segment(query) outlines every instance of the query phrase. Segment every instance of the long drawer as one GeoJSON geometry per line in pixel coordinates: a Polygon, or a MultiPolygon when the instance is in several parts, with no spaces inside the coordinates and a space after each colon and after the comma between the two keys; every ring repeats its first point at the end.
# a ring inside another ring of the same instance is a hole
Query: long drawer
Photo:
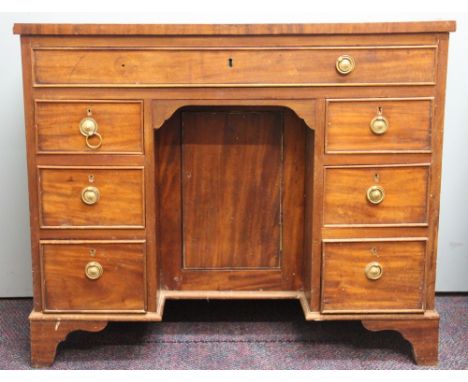
{"type": "Polygon", "coordinates": [[[369,239],[349,240],[333,240],[323,243],[322,250],[322,313],[398,311],[422,311],[423,307],[424,273],[426,246],[426,240],[419,238],[406,240],[392,239],[386,241],[369,239]]]}
{"type": "Polygon", "coordinates": [[[40,166],[38,170],[39,176],[40,220],[41,228],[141,228],[145,227],[144,202],[144,172],[142,167],[62,167],[40,166]]]}
{"type": "Polygon", "coordinates": [[[89,48],[74,47],[60,48],[37,47],[33,49],[33,81],[36,86],[146,86],[197,86],[205,84],[220,85],[243,85],[334,84],[338,85],[355,84],[383,85],[388,84],[405,84],[418,85],[435,83],[436,46],[424,46],[330,47],[325,49],[317,47],[243,48],[245,49],[220,47],[206,48],[118,48],[106,49],[97,47],[89,48]]]}
{"type": "Polygon", "coordinates": [[[42,289],[44,311],[130,311],[143,312],[145,308],[145,242],[105,241],[41,241],[42,289]]]}

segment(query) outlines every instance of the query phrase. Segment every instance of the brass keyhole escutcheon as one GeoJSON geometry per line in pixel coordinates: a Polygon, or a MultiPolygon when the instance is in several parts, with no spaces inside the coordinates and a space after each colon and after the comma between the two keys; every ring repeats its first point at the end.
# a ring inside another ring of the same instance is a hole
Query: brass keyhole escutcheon
{"type": "Polygon", "coordinates": [[[369,202],[375,205],[379,204],[383,201],[385,197],[385,193],[383,187],[376,185],[370,187],[367,191],[367,198],[369,202]]]}
{"type": "Polygon", "coordinates": [[[339,73],[345,75],[350,74],[355,68],[355,62],[353,57],[349,55],[342,55],[337,59],[336,64],[336,68],[339,73]]]}
{"type": "Polygon", "coordinates": [[[100,197],[100,192],[98,188],[93,186],[88,186],[83,189],[81,195],[82,202],[88,205],[93,205],[97,203],[99,201],[100,197]]]}
{"type": "Polygon", "coordinates": [[[377,280],[381,278],[383,274],[383,269],[382,265],[378,262],[372,262],[366,265],[365,272],[366,277],[370,280],[377,280]]]}
{"type": "Polygon", "coordinates": [[[370,124],[370,128],[372,132],[376,135],[381,135],[385,133],[388,129],[389,127],[389,123],[387,119],[383,116],[383,108],[379,106],[377,114],[371,121],[370,124]]]}
{"type": "Polygon", "coordinates": [[[94,261],[90,261],[92,262],[87,263],[85,267],[85,274],[87,278],[91,280],[95,280],[99,279],[102,275],[103,273],[103,269],[102,265],[98,262],[94,261]]]}

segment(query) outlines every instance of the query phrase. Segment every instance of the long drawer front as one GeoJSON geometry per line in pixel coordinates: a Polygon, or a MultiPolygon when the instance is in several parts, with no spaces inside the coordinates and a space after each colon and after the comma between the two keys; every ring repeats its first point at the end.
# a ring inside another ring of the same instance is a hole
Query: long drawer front
{"type": "Polygon", "coordinates": [[[41,251],[43,306],[43,311],[127,311],[142,312],[146,309],[145,284],[145,242],[103,241],[42,241],[41,246],[41,251]]]}
{"type": "Polygon", "coordinates": [[[383,241],[378,239],[334,240],[322,242],[322,304],[321,308],[323,313],[344,313],[396,311],[407,312],[423,310],[424,273],[425,265],[426,239],[418,239],[403,240],[396,239],[383,241]]]}
{"type": "Polygon", "coordinates": [[[136,49],[124,48],[105,49],[96,47],[92,48],[55,48],[36,47],[33,51],[33,79],[35,86],[100,86],[104,85],[119,86],[197,86],[205,84],[220,85],[248,85],[329,84],[344,85],[367,84],[371,85],[400,84],[418,85],[435,83],[436,46],[423,46],[331,47],[326,49],[316,47],[246,48],[242,49],[230,48],[140,48],[136,49]]]}

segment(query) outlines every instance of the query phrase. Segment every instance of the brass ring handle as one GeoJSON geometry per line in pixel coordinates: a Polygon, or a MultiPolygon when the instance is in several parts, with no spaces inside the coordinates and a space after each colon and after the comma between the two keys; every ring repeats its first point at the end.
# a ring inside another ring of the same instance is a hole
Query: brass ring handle
{"type": "Polygon", "coordinates": [[[87,117],[82,119],[79,125],[80,132],[85,138],[85,142],[87,147],[92,150],[95,150],[101,147],[102,143],[102,136],[98,132],[98,124],[96,120],[92,117],[92,113],[91,109],[87,109],[87,117]],[[98,141],[96,144],[91,143],[90,138],[97,137],[98,141]]]}
{"type": "Polygon", "coordinates": [[[95,150],[101,147],[102,143],[102,137],[99,133],[95,132],[93,135],[87,135],[85,139],[85,140],[87,147],[93,150],[95,150]],[[97,137],[98,138],[98,142],[94,145],[88,140],[93,137],[97,137]]]}
{"type": "Polygon", "coordinates": [[[345,75],[350,74],[355,68],[355,62],[353,57],[349,55],[342,55],[337,59],[336,64],[336,68],[339,73],[345,75]]]}
{"type": "Polygon", "coordinates": [[[88,279],[92,280],[96,280],[100,278],[102,276],[103,272],[103,268],[101,264],[95,261],[94,261],[87,263],[85,267],[85,274],[88,279]]]}
{"type": "Polygon", "coordinates": [[[88,186],[83,189],[81,195],[82,202],[88,205],[93,205],[97,203],[99,201],[100,197],[100,193],[99,189],[93,186],[88,186]]]}
{"type": "Polygon", "coordinates": [[[381,278],[383,274],[383,268],[381,264],[377,262],[372,262],[366,265],[365,272],[366,277],[370,280],[377,280],[381,278]]]}
{"type": "Polygon", "coordinates": [[[383,187],[375,185],[376,186],[371,186],[367,191],[367,198],[369,202],[375,205],[379,204],[383,201],[385,197],[385,193],[383,187]]]}

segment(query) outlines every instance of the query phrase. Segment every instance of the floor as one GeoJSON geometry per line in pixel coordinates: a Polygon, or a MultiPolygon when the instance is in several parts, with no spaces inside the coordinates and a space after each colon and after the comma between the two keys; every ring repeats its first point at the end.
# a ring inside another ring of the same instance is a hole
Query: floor
{"type": "MultiPolygon", "coordinates": [[[[410,345],[398,333],[389,331],[374,333],[366,331],[359,322],[305,322],[298,301],[168,301],[163,323],[112,323],[101,333],[74,332],[59,347],[54,369],[420,369],[412,362],[410,345]]],[[[463,294],[436,296],[437,308],[441,316],[439,369],[468,369],[468,294],[463,294]]],[[[27,318],[32,306],[32,299],[0,299],[0,369],[29,369],[29,328],[27,318]]]]}

